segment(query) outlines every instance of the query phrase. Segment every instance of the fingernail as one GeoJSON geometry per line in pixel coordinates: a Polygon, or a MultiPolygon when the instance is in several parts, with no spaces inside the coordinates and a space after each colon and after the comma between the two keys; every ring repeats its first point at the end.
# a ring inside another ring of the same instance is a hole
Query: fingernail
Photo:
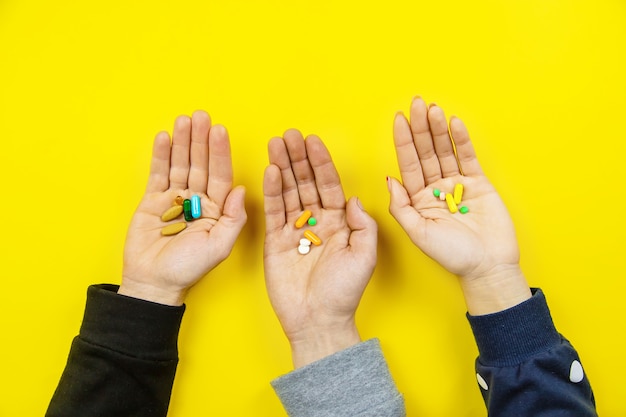
{"type": "Polygon", "coordinates": [[[413,98],[413,100],[416,100],[421,99],[423,98],[419,95],[415,95],[413,98]]]}
{"type": "Polygon", "coordinates": [[[363,211],[365,211],[359,198],[357,196],[356,201],[356,203],[359,208],[363,211]]]}
{"type": "Polygon", "coordinates": [[[391,180],[389,176],[386,176],[387,187],[389,192],[391,192],[391,180]]]}
{"type": "Polygon", "coordinates": [[[429,109],[437,106],[437,104],[433,102],[434,103],[430,103],[429,105],[429,109]]]}

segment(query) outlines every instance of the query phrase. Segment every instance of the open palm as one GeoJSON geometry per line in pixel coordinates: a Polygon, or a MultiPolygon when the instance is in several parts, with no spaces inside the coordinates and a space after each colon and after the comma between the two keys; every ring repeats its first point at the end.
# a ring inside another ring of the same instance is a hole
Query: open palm
{"type": "Polygon", "coordinates": [[[500,268],[519,264],[519,253],[514,228],[505,206],[495,189],[484,175],[478,162],[466,128],[460,119],[452,118],[449,128],[443,111],[433,104],[429,109],[421,98],[417,98],[412,102],[410,123],[402,114],[397,114],[394,123],[394,139],[403,184],[392,178],[389,183],[391,195],[390,211],[417,246],[451,272],[462,277],[482,276],[500,268]],[[456,183],[464,184],[464,192],[461,204],[469,209],[469,214],[451,213],[448,209],[447,204],[432,195],[435,188],[447,193],[453,192],[456,183]],[[455,154],[449,131],[452,135],[457,154],[455,154]]]}
{"type": "Polygon", "coordinates": [[[264,188],[266,231],[264,262],[266,282],[270,300],[288,338],[292,341],[317,330],[354,325],[354,313],[373,271],[376,261],[376,223],[361,209],[356,197],[346,202],[340,179],[327,149],[317,136],[308,136],[305,141],[299,131],[290,130],[285,133],[284,138],[273,138],[269,144],[270,164],[265,171],[264,188]],[[298,252],[297,247],[305,229],[311,230],[323,240],[321,246],[312,246],[309,254],[303,255],[298,252]],[[294,224],[304,209],[309,209],[317,220],[317,225],[297,229],[294,224]]]}
{"type": "Polygon", "coordinates": [[[171,304],[180,304],[187,290],[207,273],[228,256],[240,231],[246,221],[243,187],[232,188],[232,166],[228,134],[223,126],[211,126],[210,117],[204,112],[198,111],[190,118],[182,116],[176,120],[171,145],[169,135],[163,131],[155,137],[150,175],[146,192],[132,219],[125,244],[123,278],[120,294],[148,293],[153,300],[171,304]],[[174,236],[161,236],[161,229],[168,224],[182,221],[182,217],[164,224],[160,215],[171,206],[178,195],[188,199],[194,194],[201,197],[202,217],[189,223],[186,229],[174,236]]]}

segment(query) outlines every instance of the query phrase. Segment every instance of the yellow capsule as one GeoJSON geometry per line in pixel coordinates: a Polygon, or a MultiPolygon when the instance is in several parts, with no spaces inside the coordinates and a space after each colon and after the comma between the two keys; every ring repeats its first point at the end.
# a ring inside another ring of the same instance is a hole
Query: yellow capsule
{"type": "Polygon", "coordinates": [[[162,221],[166,222],[174,219],[178,217],[183,211],[183,207],[179,205],[176,205],[171,207],[164,212],[161,217],[162,221]]]}
{"type": "Polygon", "coordinates": [[[456,213],[458,210],[458,208],[456,204],[452,195],[453,194],[447,193],[446,196],[446,202],[451,213],[456,213]]]}
{"type": "Polygon", "coordinates": [[[172,224],[166,226],[161,229],[161,233],[163,236],[167,236],[174,235],[180,232],[186,228],[187,226],[188,225],[184,222],[181,222],[172,224]]]}
{"type": "Polygon", "coordinates": [[[320,238],[314,233],[310,230],[306,230],[304,233],[304,237],[311,241],[311,243],[317,246],[319,246],[322,242],[320,238]]]}
{"type": "Polygon", "coordinates": [[[305,210],[296,221],[295,224],[296,228],[300,228],[304,226],[307,222],[310,217],[311,217],[312,213],[310,210],[305,210]]]}
{"type": "Polygon", "coordinates": [[[460,204],[462,199],[464,188],[463,184],[459,184],[456,184],[454,190],[454,201],[457,205],[460,204]]]}

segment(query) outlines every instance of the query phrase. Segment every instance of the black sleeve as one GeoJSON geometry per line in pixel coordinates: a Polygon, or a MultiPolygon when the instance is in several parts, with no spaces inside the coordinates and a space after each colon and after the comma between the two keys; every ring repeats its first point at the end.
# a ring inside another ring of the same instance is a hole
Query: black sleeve
{"type": "Polygon", "coordinates": [[[543,293],[538,289],[533,289],[533,297],[519,305],[498,313],[481,316],[468,316],[479,350],[479,356],[476,362],[476,377],[490,417],[507,416],[519,416],[546,417],[569,416],[586,417],[597,416],[593,393],[588,379],[583,370],[579,356],[571,344],[556,331],[543,293]]]}
{"type": "Polygon", "coordinates": [[[79,336],[74,339],[65,369],[46,413],[47,417],[68,416],[112,416],[121,417],[166,416],[178,360],[177,341],[180,325],[185,308],[162,305],[117,294],[118,287],[113,285],[89,286],[84,317],[79,336]]]}

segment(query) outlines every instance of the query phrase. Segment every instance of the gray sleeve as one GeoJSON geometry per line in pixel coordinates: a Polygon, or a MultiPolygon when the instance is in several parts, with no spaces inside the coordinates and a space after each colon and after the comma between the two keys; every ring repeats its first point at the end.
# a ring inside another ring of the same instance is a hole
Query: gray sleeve
{"type": "Polygon", "coordinates": [[[397,417],[406,415],[404,401],[393,380],[383,355],[378,339],[370,339],[291,372],[272,381],[272,386],[290,417],[328,417],[339,416],[343,417],[356,416],[397,417]]]}

